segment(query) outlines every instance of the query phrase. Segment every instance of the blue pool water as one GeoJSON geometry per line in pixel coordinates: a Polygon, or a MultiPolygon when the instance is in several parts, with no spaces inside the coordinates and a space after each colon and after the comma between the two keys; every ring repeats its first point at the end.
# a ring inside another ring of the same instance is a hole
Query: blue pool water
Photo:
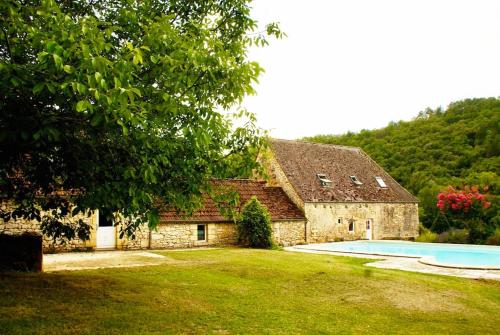
{"type": "Polygon", "coordinates": [[[368,254],[389,255],[415,257],[423,257],[439,265],[471,267],[496,268],[500,269],[500,247],[496,246],[467,245],[432,243],[404,242],[405,241],[355,241],[351,242],[340,242],[304,245],[300,246],[295,246],[303,249],[368,254]]]}

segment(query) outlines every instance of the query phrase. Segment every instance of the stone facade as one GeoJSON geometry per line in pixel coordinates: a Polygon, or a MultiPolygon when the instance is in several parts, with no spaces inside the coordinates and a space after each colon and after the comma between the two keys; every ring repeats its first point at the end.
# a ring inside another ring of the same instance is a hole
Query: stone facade
{"type": "Polygon", "coordinates": [[[160,223],[155,231],[151,231],[151,248],[155,249],[186,248],[206,246],[232,245],[236,243],[236,228],[234,223],[196,223],[180,222],[178,223],[160,223]],[[198,225],[205,225],[206,240],[198,241],[197,230],[198,225]]]}
{"type": "MultiPolygon", "coordinates": [[[[54,241],[46,236],[43,236],[43,249],[44,253],[50,253],[77,250],[86,250],[93,249],[96,243],[95,234],[95,229],[92,229],[89,241],[83,241],[78,239],[74,239],[61,243],[61,241],[54,241]]],[[[12,219],[7,222],[0,222],[0,234],[21,234],[24,232],[34,232],[42,235],[39,222],[35,221],[20,219],[12,220],[12,219]]],[[[95,227],[96,221],[95,216],[81,216],[91,227],[95,227]]],[[[7,210],[8,204],[2,202],[2,209],[7,210]]]]}
{"type": "MultiPolygon", "coordinates": [[[[176,223],[160,223],[155,230],[150,230],[145,228],[137,235],[135,240],[124,239],[117,247],[121,249],[164,249],[187,248],[207,246],[228,246],[237,244],[237,228],[236,224],[223,222],[211,223],[197,223],[180,222],[176,223]],[[199,241],[197,235],[197,225],[206,225],[206,240],[199,241]]],[[[301,220],[294,220],[292,221],[279,221],[271,223],[274,241],[279,245],[286,246],[305,243],[305,221],[301,220]]]]}
{"type": "Polygon", "coordinates": [[[273,232],[273,238],[276,244],[283,246],[290,246],[300,244],[304,244],[306,241],[306,221],[302,220],[296,220],[292,221],[283,221],[273,222],[271,225],[273,232]]]}
{"type": "Polygon", "coordinates": [[[366,232],[366,221],[370,219],[371,223],[372,239],[413,239],[418,236],[418,208],[417,204],[407,203],[305,203],[305,209],[306,217],[308,218],[307,237],[307,242],[312,243],[346,240],[368,239],[366,232]],[[350,221],[354,223],[354,231],[350,233],[349,228],[350,221]]]}
{"type": "MultiPolygon", "coordinates": [[[[136,233],[136,239],[130,239],[125,236],[120,238],[120,226],[115,226],[116,236],[116,249],[130,250],[145,249],[167,249],[233,245],[237,245],[237,229],[236,224],[228,222],[173,222],[171,223],[159,223],[155,230],[151,230],[147,227],[142,227],[136,233]],[[206,225],[206,240],[198,241],[197,230],[197,225],[206,225]]],[[[43,240],[43,253],[96,250],[96,234],[97,214],[84,218],[92,227],[90,238],[87,242],[78,239],[74,239],[65,243],[55,242],[44,235],[43,240]]],[[[283,246],[293,245],[305,242],[305,220],[300,220],[272,222],[273,237],[276,243],[283,246]]],[[[35,232],[41,234],[40,222],[19,219],[9,221],[5,223],[0,223],[0,234],[20,234],[24,232],[35,232]]]]}

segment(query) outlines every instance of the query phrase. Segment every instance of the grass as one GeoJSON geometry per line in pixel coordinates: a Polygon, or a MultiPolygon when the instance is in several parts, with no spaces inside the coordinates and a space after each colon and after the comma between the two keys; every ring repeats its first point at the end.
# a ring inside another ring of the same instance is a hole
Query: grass
{"type": "Polygon", "coordinates": [[[168,263],[155,266],[37,274],[0,274],[0,334],[265,334],[487,334],[497,334],[500,311],[500,282],[447,277],[364,267],[365,259],[246,249],[225,249],[183,252],[160,252],[170,258],[168,263]]]}

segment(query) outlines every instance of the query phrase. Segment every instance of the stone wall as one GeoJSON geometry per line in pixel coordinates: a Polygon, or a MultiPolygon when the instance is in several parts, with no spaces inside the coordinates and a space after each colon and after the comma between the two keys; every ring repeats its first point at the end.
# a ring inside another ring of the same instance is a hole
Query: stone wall
{"type": "Polygon", "coordinates": [[[289,246],[294,245],[301,244],[305,243],[306,239],[306,220],[294,220],[292,221],[281,221],[273,222],[271,225],[273,233],[273,238],[276,244],[283,246],[289,246]]]}
{"type": "MultiPolygon", "coordinates": [[[[155,230],[151,230],[147,227],[142,227],[136,233],[136,239],[130,239],[125,236],[120,238],[120,226],[116,226],[116,248],[125,250],[144,249],[165,249],[233,245],[237,245],[237,228],[235,223],[199,223],[206,225],[206,241],[197,241],[197,223],[179,222],[177,223],[159,223],[155,230]]],[[[65,243],[55,242],[47,236],[43,236],[43,253],[48,253],[81,250],[94,250],[96,246],[96,236],[97,214],[82,217],[92,226],[90,240],[85,241],[74,239],[65,243]]],[[[284,246],[299,244],[305,242],[306,222],[299,220],[292,221],[280,221],[272,223],[273,237],[277,244],[284,246]]],[[[25,232],[35,232],[42,235],[39,222],[20,219],[0,223],[0,234],[20,235],[25,232]]],[[[5,210],[7,205],[3,205],[5,210]]]]}
{"type": "MultiPolygon", "coordinates": [[[[155,230],[150,231],[146,228],[137,235],[135,240],[122,240],[120,248],[125,249],[143,249],[147,248],[156,249],[164,249],[187,248],[206,246],[224,246],[237,244],[237,226],[233,223],[187,223],[179,222],[177,223],[160,223],[155,230]],[[206,241],[198,241],[197,236],[197,224],[206,224],[206,241]]],[[[284,246],[299,244],[305,242],[305,221],[297,220],[292,221],[280,221],[272,223],[273,237],[277,244],[284,246]]]]}
{"type": "Polygon", "coordinates": [[[210,246],[231,245],[236,243],[236,225],[233,223],[186,223],[181,222],[177,223],[162,223],[158,225],[156,230],[151,232],[151,249],[187,248],[205,246],[210,246]],[[206,241],[198,241],[197,234],[197,228],[198,224],[206,224],[206,241]]]}
{"type": "Polygon", "coordinates": [[[349,240],[366,239],[366,220],[372,219],[372,239],[412,239],[418,236],[418,205],[415,203],[305,203],[305,213],[308,220],[307,237],[307,243],[313,243],[343,240],[349,240]],[[349,222],[352,220],[354,224],[354,232],[349,232],[349,222]],[[341,223],[337,223],[340,218],[341,223]]]}
{"type": "MultiPolygon", "coordinates": [[[[77,238],[63,243],[58,239],[55,243],[53,239],[43,235],[40,228],[40,221],[19,219],[14,220],[12,219],[6,222],[0,219],[0,234],[19,235],[25,232],[30,232],[39,234],[43,236],[43,253],[49,253],[76,250],[88,250],[95,247],[95,226],[96,220],[95,215],[89,217],[85,215],[80,215],[74,218],[77,219],[81,218],[89,224],[92,228],[90,238],[88,241],[83,241],[77,238]]],[[[10,205],[7,201],[0,204],[2,210],[7,210],[10,205]]]]}
{"type": "Polygon", "coordinates": [[[304,203],[292,185],[289,181],[281,167],[271,152],[268,152],[262,162],[263,165],[269,178],[268,185],[271,186],[280,186],[290,199],[296,206],[302,210],[304,210],[304,203]]]}

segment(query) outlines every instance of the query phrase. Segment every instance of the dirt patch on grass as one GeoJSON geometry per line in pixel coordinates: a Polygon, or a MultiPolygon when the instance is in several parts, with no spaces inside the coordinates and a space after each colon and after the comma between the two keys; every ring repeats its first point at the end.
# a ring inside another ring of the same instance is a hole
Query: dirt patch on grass
{"type": "Polygon", "coordinates": [[[459,294],[453,291],[445,291],[437,292],[434,290],[428,290],[422,287],[414,287],[386,287],[383,292],[383,296],[395,307],[406,310],[428,312],[462,312],[468,308],[459,300],[459,294]]]}
{"type": "Polygon", "coordinates": [[[130,267],[156,265],[167,263],[176,263],[177,261],[170,257],[145,251],[100,251],[96,252],[71,253],[44,255],[44,271],[48,272],[70,270],[76,270],[123,267],[130,267]]]}

